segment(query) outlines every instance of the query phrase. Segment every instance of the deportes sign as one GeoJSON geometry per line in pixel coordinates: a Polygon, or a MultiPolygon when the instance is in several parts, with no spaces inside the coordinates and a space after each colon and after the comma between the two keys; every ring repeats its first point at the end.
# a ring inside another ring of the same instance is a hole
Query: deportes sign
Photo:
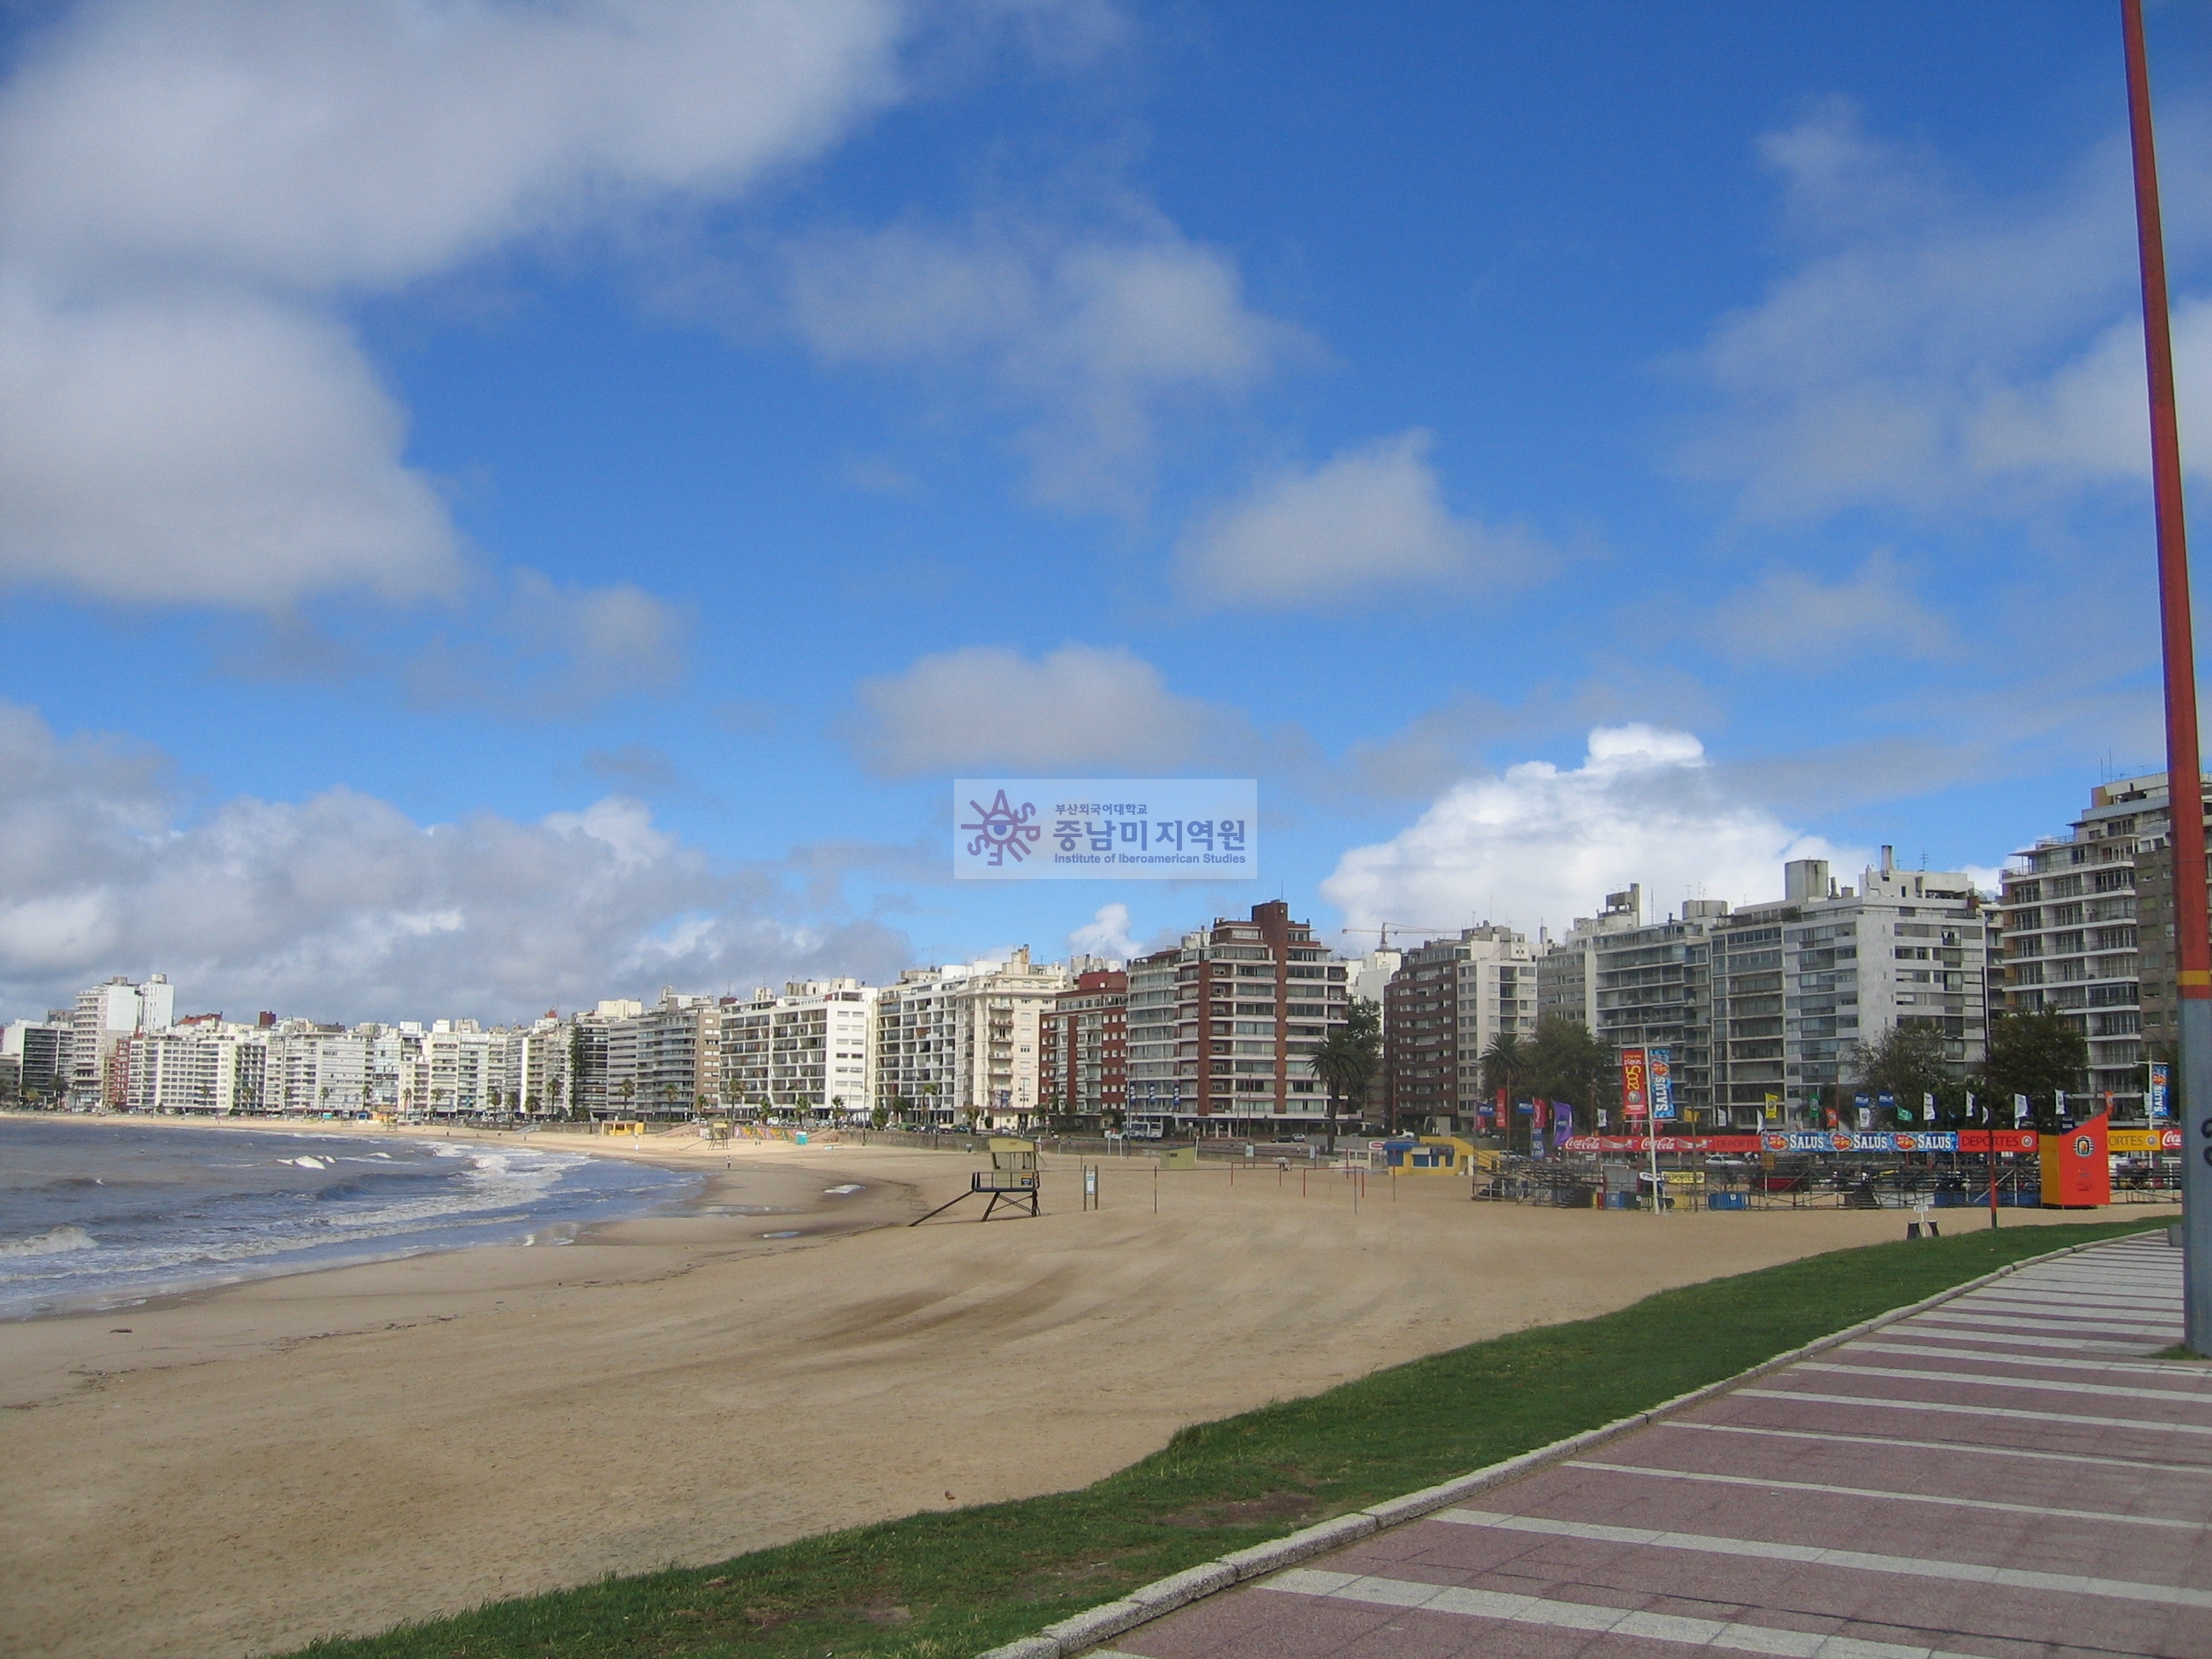
{"type": "Polygon", "coordinates": [[[1259,875],[1256,780],[1119,780],[963,779],[954,783],[953,866],[957,878],[996,880],[1073,879],[1250,879],[1259,875]]]}

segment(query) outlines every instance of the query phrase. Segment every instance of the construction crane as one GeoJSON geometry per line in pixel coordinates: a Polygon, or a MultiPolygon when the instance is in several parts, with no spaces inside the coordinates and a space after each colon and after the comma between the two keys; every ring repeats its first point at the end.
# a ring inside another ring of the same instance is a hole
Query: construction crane
{"type": "Polygon", "coordinates": [[[1434,934],[1453,933],[1457,930],[1449,927],[1425,924],[1410,924],[1400,922],[1383,922],[1377,927],[1344,927],[1337,931],[1347,934],[1379,934],[1377,950],[1389,950],[1389,934],[1395,928],[1402,934],[1411,933],[1425,933],[1434,934]]]}

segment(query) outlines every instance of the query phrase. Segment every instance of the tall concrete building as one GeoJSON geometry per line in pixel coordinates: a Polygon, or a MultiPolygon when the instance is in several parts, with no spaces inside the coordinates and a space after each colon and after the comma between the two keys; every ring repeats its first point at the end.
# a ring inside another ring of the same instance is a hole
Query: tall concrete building
{"type": "Polygon", "coordinates": [[[129,1041],[127,1103],[131,1111],[217,1115],[263,1110],[269,1034],[262,1028],[228,1023],[211,1014],[180,1020],[163,1030],[136,1032],[129,1041]]]}
{"type": "Polygon", "coordinates": [[[65,1092],[70,1084],[70,1049],[73,1024],[70,1011],[51,1011],[44,1021],[17,1020],[0,1030],[0,1082],[20,1091],[27,1099],[49,1100],[65,1092]]]}
{"type": "Polygon", "coordinates": [[[1536,1009],[1538,1019],[1553,1016],[1571,1019],[1595,1031],[1598,1025],[1595,940],[1643,926],[1640,884],[1632,884],[1627,889],[1607,895],[1597,916],[1577,918],[1567,933],[1557,939],[1540,933],[1537,953],[1536,1009]]]}
{"type": "Polygon", "coordinates": [[[1134,1133],[1264,1137],[1311,1131],[1328,1118],[1328,1094],[1310,1060],[1314,1053],[1347,1015],[1347,968],[1315,939],[1310,924],[1291,920],[1286,902],[1277,900],[1254,906],[1249,920],[1217,918],[1211,927],[1186,934],[1181,945],[1129,964],[1130,1121],[1134,1133]]]}
{"type": "Polygon", "coordinates": [[[1686,900],[1679,916],[1595,935],[1588,943],[1596,1006],[1593,1032],[1610,1048],[1663,1047],[1669,1051],[1675,1100],[1680,1109],[1689,1114],[1709,1112],[1712,1103],[1712,1010],[1710,934],[1729,915],[1725,901],[1686,900]]]}
{"type": "Polygon", "coordinates": [[[763,988],[744,1003],[726,999],[721,1006],[720,1096],[726,1104],[838,1120],[865,1118],[877,1103],[877,1005],[881,992],[851,978],[787,982],[780,994],[763,988]]]}
{"type": "Polygon", "coordinates": [[[1537,959],[1523,934],[1486,922],[1452,939],[1437,939],[1408,949],[1386,990],[1383,1014],[1385,1045],[1384,1103],[1391,1126],[1445,1133],[1473,1130],[1482,1108],[1481,1057],[1500,1034],[1532,1038],[1537,1021],[1537,959]]]}
{"type": "Polygon", "coordinates": [[[2002,874],[2003,1003],[2008,1012],[2057,1012],[2081,1030],[2089,1046],[2090,1066],[2081,1085],[2128,1118],[2143,1115],[2146,1045],[2172,1042],[2176,985],[2172,945],[2171,806],[2166,774],[2155,772],[2101,785],[2092,791],[2088,807],[2063,836],[2047,838],[2014,854],[2002,874]]]}
{"type": "Polygon", "coordinates": [[[155,974],[140,985],[120,975],[78,994],[72,1016],[70,1048],[69,1102],[73,1108],[124,1109],[128,1097],[127,1045],[134,1032],[166,1030],[173,1018],[173,989],[163,975],[155,974]]]}
{"type": "Polygon", "coordinates": [[[1706,1054],[1708,1092],[1698,1098],[1711,1122],[1752,1127],[1771,1103],[1802,1118],[1856,1083],[1856,1051],[1901,1024],[1928,1027],[1941,1035],[1946,1064],[1955,1077],[1964,1077],[1985,1055],[1990,933],[1979,895],[1965,872],[1902,870],[1887,847],[1855,885],[1837,884],[1825,860],[1797,860],[1785,866],[1784,900],[1747,907],[1709,927],[1706,943],[1712,1024],[1706,1054]]]}
{"type": "Polygon", "coordinates": [[[970,1122],[994,1128],[1018,1129],[1030,1127],[1043,1110],[1040,1076],[1042,1021],[1068,980],[1058,964],[1032,964],[1025,945],[1004,962],[907,969],[896,985],[882,988],[877,1006],[878,1061],[876,1097],[895,1121],[926,1121],[949,1127],[970,1122]]]}

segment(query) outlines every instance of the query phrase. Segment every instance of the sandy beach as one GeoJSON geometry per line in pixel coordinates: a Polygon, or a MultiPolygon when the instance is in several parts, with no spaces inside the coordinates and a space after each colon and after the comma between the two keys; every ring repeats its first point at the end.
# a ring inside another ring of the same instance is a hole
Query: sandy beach
{"type": "MultiPolygon", "coordinates": [[[[1215,1168],[1158,1177],[1142,1158],[1106,1163],[1099,1211],[1079,1211],[1073,1164],[1049,1168],[1041,1219],[900,1225],[963,1188],[980,1159],[944,1152],[846,1146],[703,1148],[688,1137],[578,1147],[702,1170],[708,1186],[690,1213],[610,1224],[572,1246],[475,1249],[257,1282],[114,1312],[0,1326],[0,1653],[72,1658],[259,1654],[617,1572],[708,1561],[830,1528],[1079,1486],[1155,1449],[1177,1426],[1306,1392],[1441,1347],[1620,1306],[1657,1289],[1902,1234],[1897,1211],[1644,1214],[1471,1205],[1462,1181],[1372,1178],[1357,1214],[1342,1176],[1215,1168]]],[[[2060,1215],[2007,1212],[2006,1225],[2063,1224],[2060,1215]]]]}

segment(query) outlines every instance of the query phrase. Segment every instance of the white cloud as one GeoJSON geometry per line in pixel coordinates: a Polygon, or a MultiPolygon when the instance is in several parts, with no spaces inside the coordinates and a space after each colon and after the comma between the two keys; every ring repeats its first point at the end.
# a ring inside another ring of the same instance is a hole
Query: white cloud
{"type": "Polygon", "coordinates": [[[1290,470],[1261,480],[1248,494],[1194,526],[1178,549],[1184,583],[1195,597],[1214,604],[1286,607],[1361,599],[1395,586],[1490,583],[1529,574],[1541,551],[1520,532],[1489,530],[1451,515],[1430,459],[1431,434],[1416,429],[1339,454],[1312,471],[1290,470]]]}
{"type": "Polygon", "coordinates": [[[1907,572],[1884,550],[1876,550],[1857,573],[1830,584],[1801,570],[1771,570],[1759,583],[1723,603],[1714,614],[1708,635],[1716,646],[1735,654],[1796,663],[1845,656],[1930,659],[1955,647],[1955,635],[1947,622],[1925,606],[1910,588],[1907,572]]]}
{"type": "Polygon", "coordinates": [[[404,463],[405,421],[337,313],[347,299],[398,289],[526,237],[606,227],[649,206],[728,198],[775,167],[817,150],[897,93],[894,59],[906,13],[894,0],[586,0],[556,8],[460,0],[428,9],[400,1],[176,7],[120,0],[77,8],[24,46],[0,104],[0,577],[71,587],[102,599],[270,607],[338,586],[402,598],[449,590],[457,578],[457,540],[436,492],[404,463]]]}
{"type": "Polygon", "coordinates": [[[1140,948],[1130,935],[1131,915],[1127,905],[1115,901],[1097,909],[1091,921],[1068,933],[1066,944],[1073,955],[1088,955],[1127,962],[1140,953],[1140,948]]]}
{"type": "Polygon", "coordinates": [[[1034,661],[1003,647],[973,647],[921,659],[901,675],[863,682],[856,694],[860,710],[848,735],[860,761],[878,775],[895,777],[1001,768],[1014,771],[1094,773],[1176,768],[1249,750],[1254,741],[1248,725],[1232,711],[1168,690],[1156,667],[1125,650],[1069,644],[1034,661]]]}
{"type": "Polygon", "coordinates": [[[1447,791],[1412,825],[1388,842],[1346,851],[1321,890],[1352,927],[1445,930],[1487,918],[1533,932],[1540,923],[1563,928],[1576,915],[1591,915],[1605,893],[1641,883],[1648,913],[1677,907],[1685,896],[1741,901],[1780,896],[1782,862],[1800,856],[1850,861],[1826,842],[1792,828],[1758,805],[1730,794],[1694,735],[1633,725],[1592,729],[1583,764],[1568,771],[1545,762],[1522,763],[1495,776],[1468,780],[1447,791]]]}
{"type": "Polygon", "coordinates": [[[44,306],[17,271],[0,280],[0,574],[120,602],[283,607],[316,590],[349,586],[399,600],[452,589],[459,548],[442,501],[424,478],[401,465],[406,422],[341,325],[316,313],[236,291],[125,299],[92,306],[44,306]]]}
{"type": "Polygon", "coordinates": [[[1194,244],[1155,214],[1132,210],[1122,228],[1077,234],[1033,223],[981,222],[958,234],[910,228],[818,236],[797,245],[791,252],[788,300],[795,325],[817,351],[832,362],[880,363],[979,378],[994,395],[1023,411],[1040,495],[1067,505],[1125,504],[1139,494],[1159,410],[1180,398],[1234,396],[1266,377],[1285,356],[1306,349],[1297,331],[1250,308],[1236,268],[1223,253],[1194,244]]]}
{"type": "MultiPolygon", "coordinates": [[[[2001,204],[1976,198],[1926,163],[1866,136],[1849,106],[1832,103],[1765,144],[1766,158],[1784,179],[1788,215],[1807,252],[1760,304],[1722,319],[1695,363],[1719,398],[1719,409],[1681,457],[1689,471],[1737,483],[1747,515],[1789,519],[1871,503],[1932,512],[1971,505],[2018,512],[2147,472],[2148,433],[2127,152],[2120,137],[2099,144],[2058,184],[2036,198],[2001,204]]],[[[2161,159],[2177,270],[2203,240],[2212,185],[2201,116],[2185,109],[2169,117],[2161,159]]],[[[2185,428],[2202,431],[2212,416],[2212,302],[2185,295],[2176,303],[2175,353],[2185,428]]]]}
{"type": "Polygon", "coordinates": [[[420,707],[478,704],[524,718],[558,718],[577,714],[611,698],[664,690],[682,676],[688,618],[672,606],[629,583],[592,588],[556,583],[533,571],[517,569],[493,609],[496,620],[489,637],[462,647],[437,637],[406,662],[402,675],[411,699],[420,707]]]}
{"type": "Polygon", "coordinates": [[[506,1018],[622,994],[651,994],[665,981],[710,989],[819,973],[894,974],[907,951],[899,934],[794,899],[775,869],[730,870],[657,828],[642,804],[617,796],[526,823],[485,812],[454,823],[418,825],[388,803],[340,787],[295,804],[236,798],[196,818],[185,816],[161,756],[95,739],[60,740],[33,711],[0,703],[0,997],[32,1012],[112,972],[167,971],[194,1007],[273,1008],[347,1020],[453,1013],[506,1018]]]}

